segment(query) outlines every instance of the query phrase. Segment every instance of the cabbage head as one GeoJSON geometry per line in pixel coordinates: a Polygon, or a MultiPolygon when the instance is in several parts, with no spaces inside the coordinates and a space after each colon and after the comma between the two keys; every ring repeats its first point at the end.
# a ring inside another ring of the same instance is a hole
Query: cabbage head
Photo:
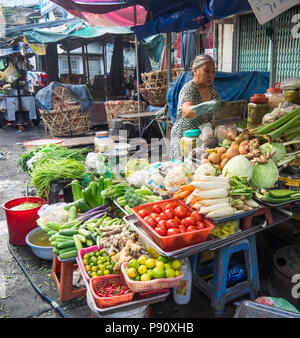
{"type": "Polygon", "coordinates": [[[253,167],[254,167],[251,183],[258,188],[267,189],[273,188],[279,177],[279,171],[277,166],[273,160],[269,159],[267,163],[263,164],[255,163],[253,167]]]}
{"type": "Polygon", "coordinates": [[[272,158],[274,161],[276,163],[284,159],[286,155],[286,149],[282,144],[278,143],[263,143],[259,148],[263,154],[267,153],[268,151],[272,152],[275,151],[275,153],[272,157],[272,158]]]}
{"type": "Polygon", "coordinates": [[[222,171],[222,176],[228,177],[237,176],[243,176],[247,177],[248,182],[251,178],[253,173],[253,166],[249,160],[244,156],[243,155],[239,155],[230,159],[225,165],[222,171]]]}

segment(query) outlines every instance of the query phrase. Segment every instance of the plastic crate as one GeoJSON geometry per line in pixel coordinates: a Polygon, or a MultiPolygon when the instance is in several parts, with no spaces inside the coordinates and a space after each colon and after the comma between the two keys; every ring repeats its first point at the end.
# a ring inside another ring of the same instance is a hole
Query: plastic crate
{"type": "Polygon", "coordinates": [[[203,222],[206,228],[197,230],[191,232],[181,233],[169,236],[161,236],[149,225],[139,216],[138,211],[142,209],[152,212],[152,207],[155,205],[159,205],[163,208],[169,203],[175,201],[178,206],[184,206],[190,213],[195,210],[191,208],[179,199],[170,199],[139,206],[132,208],[133,212],[140,222],[141,227],[153,240],[162,250],[167,252],[172,251],[200,243],[205,242],[211,230],[215,227],[214,224],[204,217],[203,222]]]}
{"type": "Polygon", "coordinates": [[[153,290],[151,291],[141,292],[137,294],[137,298],[140,299],[144,299],[157,296],[158,295],[167,293],[170,290],[167,288],[163,289],[153,290]]]}
{"type": "Polygon", "coordinates": [[[85,268],[85,266],[83,262],[83,256],[86,254],[91,252],[100,250],[97,245],[93,245],[95,246],[86,247],[88,248],[83,248],[79,250],[77,255],[79,264],[80,265],[80,269],[84,277],[89,283],[92,278],[88,275],[88,274],[85,268]]]}
{"type": "Polygon", "coordinates": [[[96,303],[99,308],[103,308],[115,306],[119,304],[129,302],[133,300],[134,293],[132,292],[124,295],[107,297],[99,297],[96,293],[96,289],[99,284],[102,284],[106,282],[110,282],[112,281],[120,283],[122,285],[126,286],[127,282],[126,284],[123,274],[109,274],[111,275],[100,276],[92,278],[89,283],[91,292],[94,299],[96,303]]]}
{"type": "Polygon", "coordinates": [[[135,293],[141,293],[149,291],[172,288],[178,286],[178,285],[180,281],[184,276],[183,272],[178,276],[177,277],[169,278],[160,278],[148,281],[134,281],[129,278],[126,272],[126,270],[128,267],[128,263],[123,263],[121,267],[121,270],[123,274],[126,283],[131,290],[135,293]]]}

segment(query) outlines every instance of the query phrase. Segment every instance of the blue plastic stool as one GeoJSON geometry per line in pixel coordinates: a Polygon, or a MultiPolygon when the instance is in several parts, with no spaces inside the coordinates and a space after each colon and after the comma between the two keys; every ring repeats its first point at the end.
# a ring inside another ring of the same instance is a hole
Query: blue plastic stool
{"type": "Polygon", "coordinates": [[[210,298],[211,306],[214,310],[216,316],[220,316],[224,313],[225,304],[239,297],[249,294],[251,300],[254,300],[260,288],[258,267],[255,233],[247,238],[225,245],[214,250],[214,257],[212,266],[213,272],[212,283],[205,281],[201,276],[207,269],[200,264],[201,254],[192,256],[191,264],[192,268],[194,285],[210,298]],[[243,251],[245,260],[245,267],[247,271],[247,279],[227,288],[227,278],[228,268],[232,254],[243,251]]]}

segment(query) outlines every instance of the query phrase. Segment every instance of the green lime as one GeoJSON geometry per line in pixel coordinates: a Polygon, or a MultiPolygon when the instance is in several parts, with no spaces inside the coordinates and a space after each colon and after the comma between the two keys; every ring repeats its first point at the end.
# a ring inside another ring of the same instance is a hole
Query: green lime
{"type": "Polygon", "coordinates": [[[169,263],[169,259],[167,257],[163,256],[160,255],[157,259],[157,261],[160,261],[164,263],[169,263]]]}
{"type": "Polygon", "coordinates": [[[174,278],[175,276],[175,270],[171,268],[168,268],[165,270],[166,278],[174,278]]]}
{"type": "Polygon", "coordinates": [[[138,270],[139,264],[139,262],[135,259],[131,259],[128,264],[129,269],[130,268],[133,268],[137,270],[138,270]]]}
{"type": "Polygon", "coordinates": [[[155,267],[154,269],[153,267],[152,273],[152,277],[155,278],[165,278],[166,274],[165,275],[165,270],[163,268],[159,267],[155,267]]]}
{"type": "Polygon", "coordinates": [[[181,262],[179,260],[175,260],[171,263],[171,267],[175,270],[180,270],[181,266],[181,262]]]}

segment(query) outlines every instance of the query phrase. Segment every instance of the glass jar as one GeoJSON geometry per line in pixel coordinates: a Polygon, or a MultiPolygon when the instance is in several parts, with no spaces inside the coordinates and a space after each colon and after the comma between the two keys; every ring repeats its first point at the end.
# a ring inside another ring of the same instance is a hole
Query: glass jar
{"type": "Polygon", "coordinates": [[[94,152],[99,153],[111,150],[115,149],[114,148],[114,142],[110,137],[109,139],[109,134],[107,131],[103,131],[101,132],[96,132],[94,140],[94,152]]]}
{"type": "Polygon", "coordinates": [[[284,103],[285,101],[285,97],[283,93],[283,89],[275,86],[280,83],[276,82],[272,87],[268,89],[265,95],[268,98],[269,102],[268,102],[271,111],[275,108],[279,106],[280,103],[284,103]]]}
{"type": "Polygon", "coordinates": [[[181,144],[182,160],[184,161],[185,158],[189,158],[188,157],[191,151],[199,145],[199,136],[201,132],[200,129],[190,129],[192,130],[188,130],[184,131],[183,136],[181,139],[181,144]]]}
{"type": "Polygon", "coordinates": [[[262,119],[265,114],[269,112],[270,112],[269,99],[263,94],[254,94],[254,96],[250,98],[250,102],[248,105],[247,129],[253,129],[255,128],[262,123],[262,119]]]}
{"type": "Polygon", "coordinates": [[[286,103],[287,102],[289,102],[300,105],[300,97],[299,93],[300,89],[298,88],[296,89],[285,89],[285,93],[284,94],[286,103]]]}

